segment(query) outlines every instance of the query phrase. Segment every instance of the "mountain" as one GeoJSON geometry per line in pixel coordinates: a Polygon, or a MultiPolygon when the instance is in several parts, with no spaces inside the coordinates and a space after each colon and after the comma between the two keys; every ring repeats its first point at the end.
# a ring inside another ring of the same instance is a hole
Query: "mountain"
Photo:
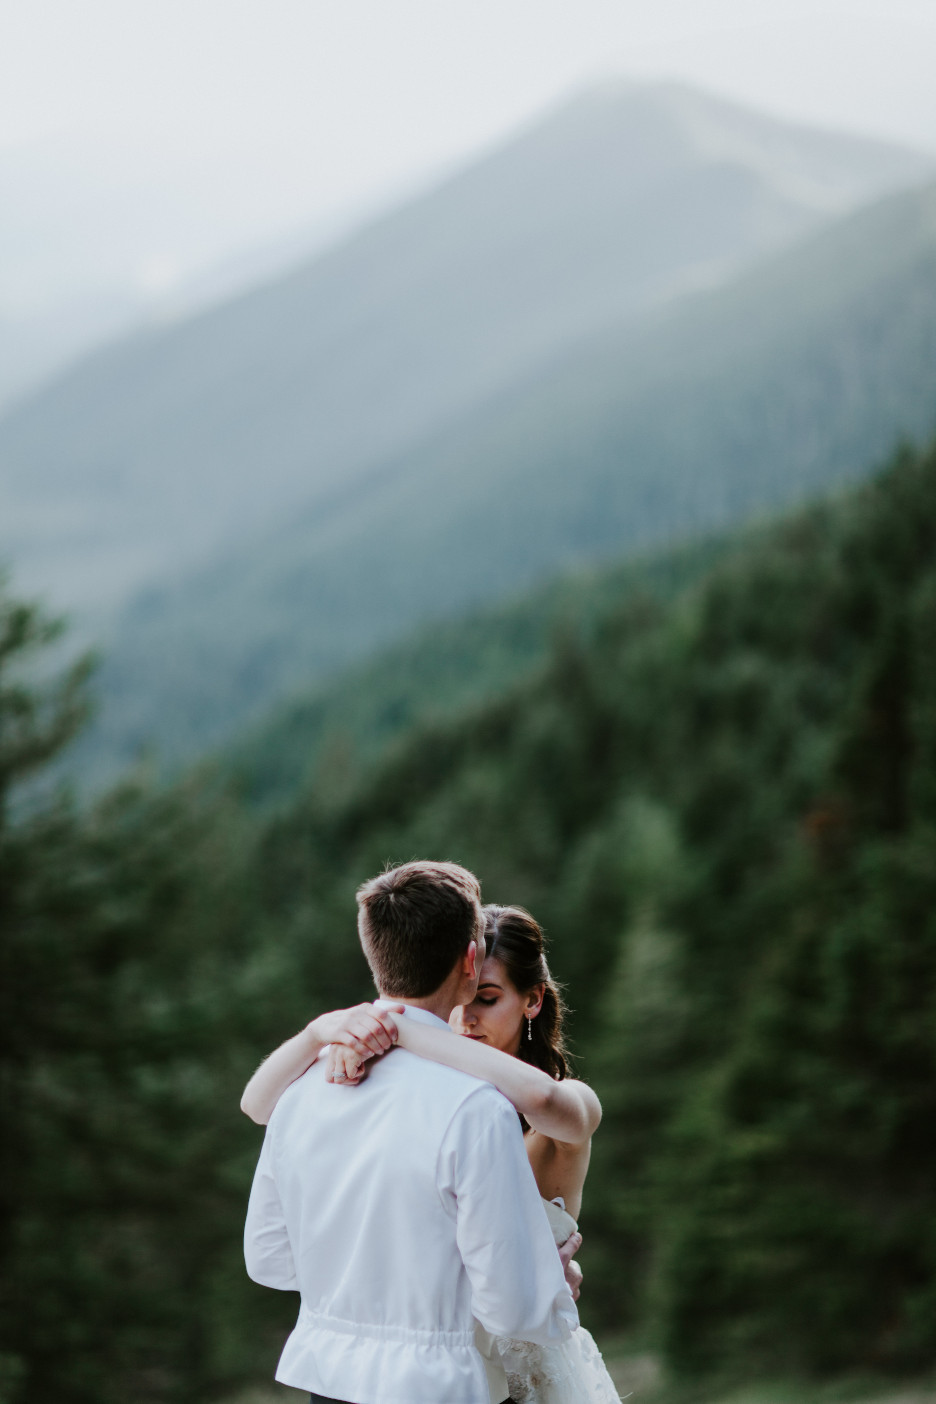
{"type": "Polygon", "coordinates": [[[0,425],[0,552],[22,584],[68,606],[81,627],[101,634],[113,608],[142,586],[159,587],[211,555],[299,510],[326,514],[442,426],[577,341],[702,283],[715,282],[836,214],[918,178],[932,162],[891,145],[793,127],[675,85],[645,86],[615,83],[584,93],[468,168],[285,277],[176,325],[149,329],[97,352],[11,410],[0,425]]]}
{"type": "Polygon", "coordinates": [[[421,621],[451,617],[570,569],[739,523],[871,469],[898,435],[926,436],[936,420],[936,186],[888,198],[837,223],[716,291],[684,300],[644,322],[603,331],[385,466],[383,475],[266,533],[202,572],[137,602],[125,613],[101,676],[106,705],[96,735],[95,764],[126,757],[153,735],[170,755],[191,755],[221,740],[275,698],[403,636],[421,621]]]}
{"type": "Polygon", "coordinates": [[[119,142],[110,144],[99,131],[96,140],[61,134],[0,148],[0,409],[44,383],[92,350],[140,328],[193,314],[288,270],[373,215],[374,204],[303,221],[285,233],[272,209],[252,189],[249,203],[243,199],[244,168],[236,184],[216,166],[155,165],[119,142]]]}

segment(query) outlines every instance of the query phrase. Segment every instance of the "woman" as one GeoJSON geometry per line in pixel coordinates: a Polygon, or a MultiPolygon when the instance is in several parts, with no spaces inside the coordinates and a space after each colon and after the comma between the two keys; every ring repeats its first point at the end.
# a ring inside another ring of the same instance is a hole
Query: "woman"
{"type": "MultiPolygon", "coordinates": [[[[388,1050],[394,1044],[492,1083],[511,1101],[521,1118],[529,1160],[558,1246],[564,1245],[577,1230],[574,1215],[580,1211],[592,1135],[602,1117],[599,1101],[587,1084],[569,1078],[562,1028],[564,1010],[559,990],[548,972],[542,930],[530,914],[520,907],[485,907],[486,955],[474,1001],[453,1011],[451,1025],[463,1038],[453,1039],[441,1030],[404,1018],[393,1020],[392,1011],[369,1005],[322,1016],[273,1054],[248,1083],[240,1106],[254,1120],[264,1125],[285,1088],[306,1069],[330,1041],[328,1078],[353,1084],[365,1075],[367,1060],[388,1050]]],[[[508,1387],[515,1404],[616,1404],[618,1397],[591,1336],[581,1328],[559,1346],[545,1347],[490,1337],[478,1327],[478,1345],[488,1364],[493,1399],[503,1399],[508,1387]]]]}

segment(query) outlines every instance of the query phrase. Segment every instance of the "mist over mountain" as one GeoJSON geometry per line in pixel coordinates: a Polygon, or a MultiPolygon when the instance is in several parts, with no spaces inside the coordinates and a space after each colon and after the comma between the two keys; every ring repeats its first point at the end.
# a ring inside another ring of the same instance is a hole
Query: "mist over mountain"
{"type": "Polygon", "coordinates": [[[71,363],[114,340],[182,318],[241,293],[315,255],[386,205],[387,196],[316,215],[313,197],[309,214],[277,217],[255,189],[245,191],[243,170],[234,182],[225,169],[198,160],[181,166],[161,163],[150,148],[100,136],[90,143],[79,135],[51,137],[0,148],[0,410],[65,371],[71,363]]]}
{"type": "Polygon", "coordinates": [[[109,614],[142,585],[158,585],[297,509],[324,510],[444,425],[576,342],[699,284],[717,282],[838,212],[922,176],[927,160],[891,145],[808,130],[763,117],[680,86],[613,83],[586,92],[432,191],[404,205],[290,275],[177,325],[147,330],[98,352],[11,411],[0,425],[0,555],[14,567],[21,585],[73,610],[79,625],[101,634],[109,614]]]}
{"type": "Polygon", "coordinates": [[[200,571],[136,601],[122,617],[101,675],[105,711],[86,743],[92,768],[113,766],[155,736],[165,755],[190,756],[228,736],[277,698],[403,636],[420,622],[449,617],[591,562],[613,559],[748,520],[873,469],[900,435],[925,437],[936,423],[936,185],[864,209],[747,274],[731,286],[675,304],[643,325],[606,330],[387,464],[381,477],[360,483],[330,505],[309,508],[200,571]]]}

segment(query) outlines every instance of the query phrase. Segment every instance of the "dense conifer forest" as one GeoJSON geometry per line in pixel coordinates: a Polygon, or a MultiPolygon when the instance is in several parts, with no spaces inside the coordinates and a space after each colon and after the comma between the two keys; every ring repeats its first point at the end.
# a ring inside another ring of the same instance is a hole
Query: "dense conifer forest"
{"type": "Polygon", "coordinates": [[[317,763],[305,788],[259,813],[216,771],[159,791],[134,780],[85,810],[66,797],[28,803],[23,788],[81,719],[81,672],[56,683],[28,660],[48,633],[39,616],[7,594],[0,612],[0,927],[3,933],[2,1060],[5,1117],[2,1240],[4,1286],[0,1378],[2,1404],[199,1404],[269,1375],[295,1301],[250,1285],[240,1263],[240,1226],[259,1135],[237,1112],[239,1088],[260,1056],[321,1008],[368,996],[370,986],[354,932],[354,886],[386,863],[424,854],[459,859],[479,872],[487,900],[525,903],[548,928],[554,971],[567,986],[579,1072],[596,1086],[606,1106],[585,1198],[583,1318],[600,1333],[640,1330],[676,1372],[915,1372],[934,1363],[936,1040],[936,450],[902,449],[874,481],[737,540],[676,594],[622,575],[620,594],[580,626],[567,608],[527,677],[398,733],[392,746],[358,767],[317,763]]]}

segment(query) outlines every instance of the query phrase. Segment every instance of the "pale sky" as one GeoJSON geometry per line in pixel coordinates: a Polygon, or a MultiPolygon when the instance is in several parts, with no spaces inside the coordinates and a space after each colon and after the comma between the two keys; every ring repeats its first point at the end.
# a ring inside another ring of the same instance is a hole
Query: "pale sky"
{"type": "Polygon", "coordinates": [[[381,200],[495,141],[576,87],[607,75],[679,77],[784,117],[897,139],[936,151],[936,0],[591,0],[0,0],[0,227],[0,286],[51,287],[50,258],[69,268],[67,280],[128,268],[140,286],[164,284],[249,246],[381,200]]]}

